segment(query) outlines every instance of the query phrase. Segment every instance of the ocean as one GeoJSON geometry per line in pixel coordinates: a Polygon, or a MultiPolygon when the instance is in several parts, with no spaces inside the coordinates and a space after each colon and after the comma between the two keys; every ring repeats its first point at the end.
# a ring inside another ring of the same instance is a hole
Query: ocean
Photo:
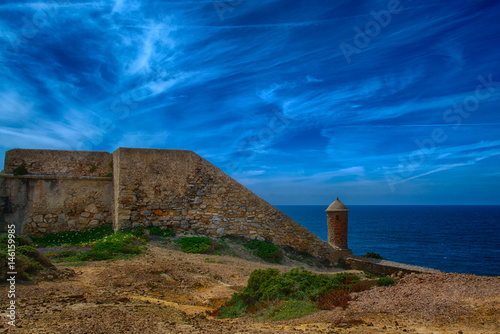
{"type": "MultiPolygon", "coordinates": [[[[383,206],[349,205],[348,245],[355,255],[363,255],[369,252],[375,252],[392,261],[433,268],[446,272],[469,273],[488,276],[500,276],[500,206],[383,206]]],[[[327,206],[307,206],[277,205],[276,207],[326,242],[328,238],[325,210],[327,206]]]]}

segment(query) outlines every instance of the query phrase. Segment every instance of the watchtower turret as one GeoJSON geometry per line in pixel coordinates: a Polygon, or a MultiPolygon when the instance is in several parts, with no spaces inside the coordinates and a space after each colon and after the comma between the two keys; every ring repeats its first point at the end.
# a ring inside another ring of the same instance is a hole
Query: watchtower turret
{"type": "Polygon", "coordinates": [[[328,242],[335,247],[341,249],[341,250],[348,249],[347,241],[348,221],[348,214],[349,210],[338,198],[328,207],[326,211],[327,215],[328,233],[328,242]]]}

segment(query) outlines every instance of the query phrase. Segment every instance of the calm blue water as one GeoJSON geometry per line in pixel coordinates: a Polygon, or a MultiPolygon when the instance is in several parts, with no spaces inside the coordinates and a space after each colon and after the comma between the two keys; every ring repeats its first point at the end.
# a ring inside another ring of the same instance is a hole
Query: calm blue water
{"type": "MultiPolygon", "coordinates": [[[[377,252],[387,259],[398,262],[434,268],[447,272],[470,273],[479,275],[500,276],[500,206],[359,206],[349,205],[348,245],[355,255],[362,255],[368,252],[377,252]]],[[[326,206],[289,206],[281,205],[276,207],[319,237],[323,240],[327,241],[326,206]]]]}

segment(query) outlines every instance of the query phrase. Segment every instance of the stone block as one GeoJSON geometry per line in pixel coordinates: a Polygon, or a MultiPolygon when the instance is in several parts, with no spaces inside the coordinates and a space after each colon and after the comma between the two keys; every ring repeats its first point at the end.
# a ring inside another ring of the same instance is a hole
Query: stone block
{"type": "Polygon", "coordinates": [[[90,213],[95,214],[99,213],[99,211],[96,205],[97,204],[91,203],[93,204],[89,204],[85,209],[85,211],[90,213]]]}
{"type": "Polygon", "coordinates": [[[99,220],[104,220],[104,215],[102,214],[95,214],[93,218],[99,220]]]}
{"type": "Polygon", "coordinates": [[[58,223],[64,223],[68,222],[69,218],[67,214],[60,214],[58,217],[58,223]]]}

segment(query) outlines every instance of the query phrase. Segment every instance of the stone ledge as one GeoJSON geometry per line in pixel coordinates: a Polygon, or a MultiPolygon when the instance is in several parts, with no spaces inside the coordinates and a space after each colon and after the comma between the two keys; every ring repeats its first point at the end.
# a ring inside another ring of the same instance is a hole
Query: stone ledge
{"type": "Polygon", "coordinates": [[[112,181],[114,177],[103,177],[91,176],[69,175],[34,175],[28,174],[24,175],[4,174],[0,174],[0,178],[13,179],[25,179],[48,180],[79,180],[102,181],[112,181]]]}
{"type": "Polygon", "coordinates": [[[439,270],[430,268],[423,267],[404,264],[385,260],[366,258],[358,256],[348,256],[343,259],[347,265],[351,269],[364,270],[377,275],[390,275],[394,273],[402,272],[407,273],[442,273],[439,270]]]}

